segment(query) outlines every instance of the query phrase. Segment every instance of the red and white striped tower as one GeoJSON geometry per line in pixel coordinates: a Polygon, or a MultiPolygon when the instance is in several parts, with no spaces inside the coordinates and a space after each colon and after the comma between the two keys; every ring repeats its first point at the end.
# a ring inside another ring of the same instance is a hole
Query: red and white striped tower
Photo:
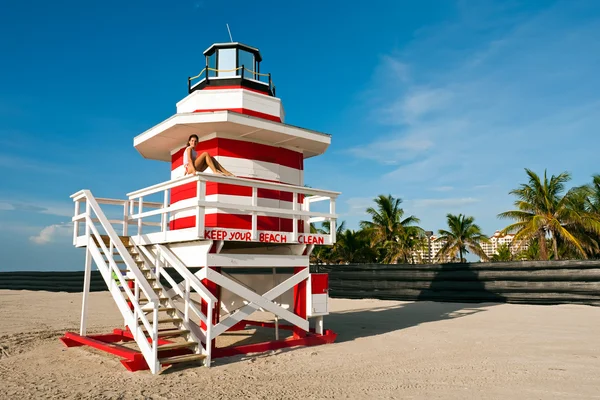
{"type": "MultiPolygon", "coordinates": [[[[304,186],[304,159],[323,154],[331,142],[329,135],[286,124],[282,102],[276,95],[271,76],[260,71],[262,58],[258,49],[239,43],[212,44],[205,52],[206,64],[200,75],[188,79],[188,95],[177,103],[176,114],[135,138],[134,146],[145,158],[171,162],[171,180],[185,176],[183,156],[189,135],[196,134],[199,138],[196,153],[207,152],[238,178],[283,184],[281,190],[257,189],[257,204],[253,204],[253,188],[229,183],[206,182],[205,199],[217,203],[216,208],[206,208],[204,220],[204,240],[224,241],[233,253],[237,245],[232,242],[253,242],[251,254],[268,254],[275,244],[289,244],[290,250],[294,245],[323,244],[308,233],[309,221],[300,219],[295,228],[292,218],[258,215],[255,228],[259,233],[257,239],[252,241],[248,232],[253,228],[252,215],[218,207],[218,204],[258,206],[297,211],[300,205],[294,206],[294,194],[286,191],[284,185],[304,186]],[[296,239],[292,244],[290,237],[296,239]]],[[[312,300],[307,298],[307,279],[297,284],[289,302],[295,314],[302,318],[307,318],[307,305],[312,300]]],[[[195,228],[197,219],[193,209],[171,213],[168,228],[172,231],[195,228]]],[[[184,204],[196,198],[198,191],[196,182],[171,189],[169,205],[184,204]]],[[[225,307],[235,308],[243,304],[235,295],[221,293],[217,284],[205,280],[205,284],[223,303],[225,307]]],[[[266,276],[273,276],[264,272],[236,277],[260,293],[266,276]]],[[[326,281],[312,284],[314,294],[327,293],[326,281]]],[[[304,337],[302,330],[294,329],[294,337],[304,337]]],[[[305,199],[299,194],[295,201],[301,205],[305,199]]],[[[221,268],[208,265],[213,270],[220,273],[221,268]]],[[[295,269],[296,273],[308,267],[303,266],[295,269]]]]}

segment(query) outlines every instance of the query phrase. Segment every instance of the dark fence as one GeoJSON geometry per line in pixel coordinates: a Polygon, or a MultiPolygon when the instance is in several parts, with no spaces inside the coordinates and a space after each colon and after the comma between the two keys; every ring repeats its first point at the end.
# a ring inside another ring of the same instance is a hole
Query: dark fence
{"type": "MultiPolygon", "coordinates": [[[[57,292],[83,292],[84,271],[64,272],[47,272],[25,271],[19,271],[17,272],[0,272],[0,289],[23,290],[39,290],[57,292]]],[[[104,291],[108,289],[99,271],[93,270],[91,274],[90,291],[104,291]]],[[[272,268],[223,268],[223,271],[238,274],[248,274],[253,273],[272,274],[272,268]]],[[[174,269],[168,272],[177,283],[181,282],[183,279],[174,269]]],[[[277,271],[283,273],[291,273],[294,268],[278,268],[277,271]]],[[[193,273],[197,272],[200,268],[188,268],[193,273]]],[[[166,279],[161,278],[162,284],[167,284],[166,279]]]]}
{"type": "Polygon", "coordinates": [[[412,265],[406,264],[385,265],[379,264],[317,265],[310,267],[315,272],[325,272],[329,274],[330,289],[329,296],[341,298],[367,298],[414,301],[420,300],[466,302],[502,302],[536,304],[550,304],[573,303],[595,305],[600,305],[600,260],[588,261],[516,262],[412,265]]]}
{"type": "MultiPolygon", "coordinates": [[[[341,298],[367,298],[414,301],[420,300],[466,302],[503,302],[537,304],[553,304],[570,303],[600,305],[600,260],[587,261],[519,262],[456,264],[433,264],[425,265],[393,264],[312,265],[311,272],[328,272],[330,284],[330,296],[341,298]]],[[[83,271],[71,272],[33,272],[0,272],[0,289],[81,292],[83,287],[83,271]]],[[[91,291],[106,291],[106,286],[99,272],[93,271],[91,277],[91,291]]],[[[236,269],[236,273],[260,272],[252,269],[236,269]]],[[[180,281],[180,277],[173,273],[175,280],[180,281]]]]}

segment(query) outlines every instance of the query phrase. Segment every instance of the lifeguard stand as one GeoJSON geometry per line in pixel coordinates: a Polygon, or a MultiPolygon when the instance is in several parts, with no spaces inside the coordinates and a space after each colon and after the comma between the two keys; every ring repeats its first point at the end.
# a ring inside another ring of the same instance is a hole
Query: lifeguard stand
{"type": "Polygon", "coordinates": [[[262,58],[258,49],[239,43],[212,44],[204,53],[207,62],[201,73],[188,79],[188,95],[177,103],[176,114],[134,138],[134,146],[144,158],[169,162],[172,171],[169,181],[129,193],[126,200],[97,199],[86,189],[75,194],[74,245],[86,248],[86,276],[80,334],[69,332],[61,339],[68,346],[89,345],[123,356],[122,363],[130,370],[149,368],[156,374],[163,366],[179,362],[201,360],[210,367],[211,358],[264,351],[293,346],[332,343],[337,334],[323,328],[323,316],[328,314],[327,274],[309,274],[309,257],[314,245],[334,245],[336,227],[335,200],[340,193],[304,187],[304,159],[323,154],[331,142],[329,135],[285,124],[283,107],[270,76],[259,69],[262,58]],[[92,260],[97,265],[124,318],[126,329],[117,329],[109,335],[86,336],[87,300],[92,260]],[[185,176],[183,153],[191,134],[199,136],[198,154],[206,151],[236,177],[228,177],[208,171],[185,176]],[[223,348],[215,347],[215,338],[230,330],[243,329],[247,326],[274,327],[276,340],[223,348]],[[330,221],[330,234],[311,234],[311,223],[330,221]],[[274,314],[274,322],[254,321],[249,318],[257,309],[274,314]],[[122,217],[110,220],[99,205],[120,206],[122,217]],[[117,342],[136,340],[140,351],[125,350],[117,342]],[[280,340],[279,329],[291,330],[291,336],[280,340]],[[316,211],[314,206],[325,202],[324,210],[316,211]],[[117,234],[116,224],[121,225],[122,233],[117,234]]]}

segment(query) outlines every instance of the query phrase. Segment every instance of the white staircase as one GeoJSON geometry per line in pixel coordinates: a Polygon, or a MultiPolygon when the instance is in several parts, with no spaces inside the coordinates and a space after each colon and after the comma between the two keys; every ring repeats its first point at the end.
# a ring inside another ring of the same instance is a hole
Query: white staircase
{"type": "MultiPolygon", "coordinates": [[[[166,365],[184,362],[201,362],[210,367],[211,357],[211,341],[212,313],[217,300],[187,268],[164,246],[136,246],[128,236],[119,236],[111,224],[120,221],[112,221],[107,218],[98,202],[88,190],[83,190],[72,196],[75,202],[75,229],[74,236],[76,245],[82,246],[78,230],[79,222],[83,222],[85,227],[86,267],[80,336],[86,336],[87,301],[92,259],[100,272],[132,336],[152,373],[156,374],[166,365]],[[189,349],[192,353],[167,357],[162,356],[166,351],[189,349]],[[206,316],[198,307],[192,296],[200,298],[208,304],[206,316]],[[175,271],[184,279],[177,284],[171,271],[175,271]],[[86,209],[80,213],[79,207],[84,201],[86,209]],[[162,339],[168,339],[169,343],[158,345],[162,339]],[[200,321],[204,323],[205,330],[198,325],[200,321]],[[164,286],[161,277],[168,283],[164,286]]],[[[115,205],[113,199],[110,204],[115,205]]]]}

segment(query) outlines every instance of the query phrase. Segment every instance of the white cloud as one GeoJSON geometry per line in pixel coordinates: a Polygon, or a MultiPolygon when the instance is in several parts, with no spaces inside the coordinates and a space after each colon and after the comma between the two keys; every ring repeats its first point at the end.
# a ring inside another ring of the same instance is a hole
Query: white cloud
{"type": "Polygon", "coordinates": [[[453,96],[451,91],[444,88],[420,88],[414,89],[409,93],[396,100],[388,107],[383,110],[383,114],[392,122],[399,124],[405,124],[410,125],[418,123],[422,119],[426,117],[437,110],[443,109],[451,100],[453,96]]]}
{"type": "Polygon", "coordinates": [[[347,152],[358,158],[367,159],[375,161],[382,164],[391,165],[397,164],[402,161],[413,159],[420,154],[433,147],[434,143],[422,135],[409,135],[411,136],[398,137],[390,136],[380,140],[371,143],[365,146],[361,146],[348,149],[347,152]]]}
{"type": "Polygon", "coordinates": [[[72,237],[72,223],[65,223],[61,224],[56,224],[44,227],[36,236],[29,237],[29,240],[36,244],[41,245],[47,244],[51,242],[55,242],[59,241],[72,237]]]}

